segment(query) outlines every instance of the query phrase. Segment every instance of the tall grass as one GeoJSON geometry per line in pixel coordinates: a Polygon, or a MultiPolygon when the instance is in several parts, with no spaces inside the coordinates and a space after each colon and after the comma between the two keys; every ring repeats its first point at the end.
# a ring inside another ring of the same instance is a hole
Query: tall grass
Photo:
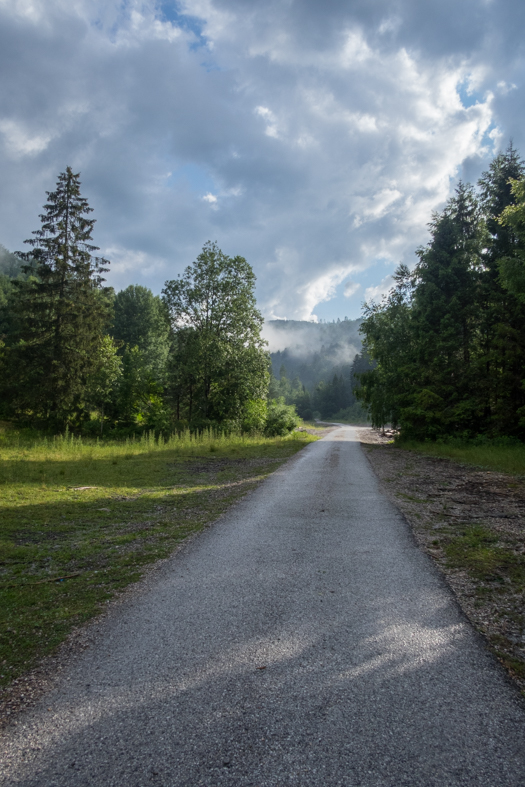
{"type": "Polygon", "coordinates": [[[234,454],[250,448],[268,449],[285,441],[299,440],[304,443],[304,437],[297,432],[285,437],[267,438],[259,434],[251,435],[240,433],[232,433],[226,434],[208,429],[198,433],[187,431],[173,434],[168,438],[156,436],[154,432],[145,433],[138,437],[127,438],[123,440],[103,440],[76,436],[68,430],[63,434],[52,437],[39,436],[34,437],[11,431],[0,433],[0,460],[51,461],[100,460],[114,458],[128,458],[141,455],[168,451],[177,456],[200,456],[212,453],[234,454]]]}

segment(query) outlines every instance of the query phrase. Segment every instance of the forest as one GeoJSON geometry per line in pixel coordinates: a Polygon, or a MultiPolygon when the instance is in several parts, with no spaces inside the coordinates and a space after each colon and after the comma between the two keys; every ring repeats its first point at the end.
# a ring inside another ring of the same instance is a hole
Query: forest
{"type": "Polygon", "coordinates": [[[295,355],[289,358],[286,351],[271,354],[275,370],[270,381],[270,398],[275,399],[283,399],[286,404],[293,406],[300,417],[306,420],[318,419],[359,424],[368,423],[369,419],[367,411],[358,398],[357,391],[360,385],[360,374],[373,368],[367,356],[357,353],[350,362],[335,365],[326,361],[323,350],[314,352],[311,357],[299,361],[295,355]],[[313,378],[317,381],[310,387],[303,381],[313,378]],[[275,363],[282,360],[279,368],[275,363]],[[293,377],[287,370],[292,369],[293,377]]]}
{"type": "Polygon", "coordinates": [[[329,322],[317,322],[278,320],[269,321],[265,326],[265,333],[274,349],[271,353],[273,375],[270,388],[272,397],[284,397],[286,403],[294,406],[301,417],[307,419],[316,418],[357,423],[366,422],[367,414],[357,400],[354,389],[359,385],[357,374],[370,368],[366,358],[361,355],[361,337],[359,331],[362,320],[350,320],[346,318],[329,322]]]}
{"type": "Polygon", "coordinates": [[[146,431],[171,435],[172,431],[214,429],[273,435],[289,433],[297,424],[297,415],[303,418],[366,417],[353,391],[358,382],[354,372],[370,368],[360,354],[359,320],[328,323],[271,321],[266,328],[284,349],[269,353],[254,295],[255,275],[244,257],[228,258],[215,244],[208,242],[194,263],[179,278],[166,282],[160,297],[144,286],[132,285],[116,293],[104,283],[110,262],[97,256],[91,237],[95,222],[88,202],[81,194],[79,176],[69,168],[59,176],[55,192],[48,192],[40,227],[26,243],[30,251],[11,253],[0,245],[0,419],[52,431],[70,430],[94,436],[127,436],[146,431]]]}
{"type": "Polygon", "coordinates": [[[429,244],[416,250],[417,262],[413,270],[401,264],[394,275],[395,285],[379,304],[366,304],[362,326],[363,350],[376,366],[361,374],[357,395],[377,427],[389,423],[398,427],[404,440],[521,440],[525,439],[525,165],[511,142],[506,150],[495,157],[475,188],[461,181],[443,210],[431,216],[429,244]]]}
{"type": "Polygon", "coordinates": [[[109,261],[97,256],[92,240],[94,222],[88,202],[81,194],[79,176],[69,168],[59,176],[55,192],[48,192],[40,227],[27,242],[30,251],[12,253],[0,248],[0,419],[55,432],[67,429],[90,435],[127,436],[150,430],[169,435],[175,431],[207,429],[276,435],[289,433],[297,424],[295,410],[281,399],[269,402],[270,360],[261,331],[263,320],[254,300],[255,275],[244,257],[229,258],[213,243],[207,242],[197,260],[175,279],[166,282],[160,297],[144,286],[132,285],[117,293],[104,284],[109,261]]]}
{"type": "Polygon", "coordinates": [[[392,424],[406,440],[525,439],[525,165],[512,143],[491,162],[476,187],[460,182],[443,209],[431,217],[429,243],[416,250],[417,261],[413,269],[401,264],[394,274],[395,285],[380,303],[365,304],[363,318],[319,324],[272,320],[264,329],[274,346],[270,355],[255,297],[255,275],[244,257],[229,258],[211,241],[181,276],[166,282],[160,296],[137,284],[116,293],[103,281],[110,262],[97,256],[92,240],[94,222],[87,200],[81,196],[79,176],[69,168],[59,176],[55,192],[48,192],[40,227],[27,242],[29,251],[12,253],[0,246],[0,419],[56,431],[68,428],[85,434],[125,436],[151,430],[160,433],[208,428],[249,433],[287,434],[296,426],[298,417],[392,424]]]}

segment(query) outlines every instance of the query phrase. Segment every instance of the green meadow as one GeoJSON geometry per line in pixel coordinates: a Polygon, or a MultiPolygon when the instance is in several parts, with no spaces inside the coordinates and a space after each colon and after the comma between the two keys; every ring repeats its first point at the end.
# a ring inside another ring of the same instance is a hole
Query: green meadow
{"type": "Polygon", "coordinates": [[[54,651],[71,630],[95,615],[116,592],[140,578],[146,565],[170,555],[179,543],[213,521],[232,504],[306,444],[317,439],[305,432],[294,432],[288,437],[265,438],[241,435],[221,436],[208,432],[197,436],[187,433],[164,440],[150,435],[124,442],[88,442],[68,434],[60,437],[28,439],[9,430],[0,434],[0,685],[5,685],[35,665],[41,657],[54,651]]]}

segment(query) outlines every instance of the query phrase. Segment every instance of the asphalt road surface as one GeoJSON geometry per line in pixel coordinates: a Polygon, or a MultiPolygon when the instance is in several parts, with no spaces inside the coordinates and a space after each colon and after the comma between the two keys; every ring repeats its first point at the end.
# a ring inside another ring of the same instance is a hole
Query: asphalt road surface
{"type": "Polygon", "coordinates": [[[92,646],[79,657],[39,707],[24,716],[2,742],[2,784],[38,787],[185,787],[223,785],[282,787],[479,785],[493,787],[525,785],[525,710],[520,696],[461,613],[430,560],[419,551],[404,520],[383,495],[351,428],[340,428],[304,450],[169,561],[100,624],[92,646]]]}

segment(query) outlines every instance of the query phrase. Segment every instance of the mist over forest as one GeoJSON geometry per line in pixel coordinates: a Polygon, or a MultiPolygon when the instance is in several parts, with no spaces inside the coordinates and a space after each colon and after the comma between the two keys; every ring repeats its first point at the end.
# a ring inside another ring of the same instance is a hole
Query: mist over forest
{"type": "Polygon", "coordinates": [[[284,399],[286,404],[293,405],[300,416],[307,420],[314,418],[341,420],[349,420],[356,423],[366,422],[367,417],[356,397],[355,390],[360,386],[356,375],[371,368],[367,359],[362,356],[362,343],[359,331],[363,319],[352,320],[346,319],[327,322],[318,322],[287,320],[271,320],[264,323],[263,334],[268,343],[272,367],[271,396],[284,399]]]}
{"type": "Polygon", "coordinates": [[[305,386],[312,389],[322,380],[326,380],[341,372],[343,368],[352,364],[356,355],[361,352],[362,343],[359,331],[362,319],[352,320],[345,319],[331,322],[318,322],[287,320],[271,320],[264,323],[263,336],[267,340],[272,362],[272,369],[275,376],[279,376],[280,370],[284,364],[289,378],[298,377],[305,386]]]}

